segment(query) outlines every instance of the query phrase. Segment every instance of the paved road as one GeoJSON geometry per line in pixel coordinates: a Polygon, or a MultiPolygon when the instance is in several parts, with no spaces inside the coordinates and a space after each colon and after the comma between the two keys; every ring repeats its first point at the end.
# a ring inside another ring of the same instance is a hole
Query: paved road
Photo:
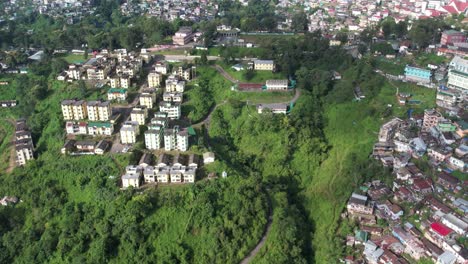
{"type": "MultiPolygon", "coordinates": [[[[165,60],[170,61],[185,61],[183,60],[192,61],[196,59],[194,58],[199,58],[202,56],[194,55],[163,55],[165,60]]],[[[221,58],[218,56],[207,56],[207,59],[210,60],[218,60],[221,58]]]]}
{"type": "Polygon", "coordinates": [[[273,212],[271,204],[271,202],[268,196],[268,200],[269,214],[267,224],[265,227],[263,234],[261,238],[255,247],[240,263],[241,264],[247,264],[251,262],[256,256],[264,245],[268,236],[271,231],[272,225],[273,216],[273,212]]]}

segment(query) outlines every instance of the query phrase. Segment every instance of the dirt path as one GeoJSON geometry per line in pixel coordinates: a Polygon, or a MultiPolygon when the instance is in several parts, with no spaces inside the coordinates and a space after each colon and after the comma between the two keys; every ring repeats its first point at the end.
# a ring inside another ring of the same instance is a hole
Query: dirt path
{"type": "Polygon", "coordinates": [[[217,65],[211,66],[214,68],[222,75],[223,75],[224,78],[232,82],[233,83],[238,83],[239,81],[237,80],[224,70],[221,66],[217,65]]]}
{"type": "MultiPolygon", "coordinates": [[[[16,166],[16,155],[14,145],[15,138],[15,134],[13,131],[12,137],[10,141],[12,146],[10,148],[10,153],[9,164],[6,170],[7,173],[11,173],[16,166]]],[[[10,119],[6,119],[14,128],[16,124],[14,120],[10,119]]]]}
{"type": "Polygon", "coordinates": [[[215,106],[211,108],[209,113],[205,118],[205,119],[195,124],[192,124],[192,127],[198,127],[204,124],[208,124],[209,126],[209,121],[210,123],[212,113],[220,106],[225,104],[228,101],[226,100],[225,100],[220,103],[216,104],[215,106]]]}

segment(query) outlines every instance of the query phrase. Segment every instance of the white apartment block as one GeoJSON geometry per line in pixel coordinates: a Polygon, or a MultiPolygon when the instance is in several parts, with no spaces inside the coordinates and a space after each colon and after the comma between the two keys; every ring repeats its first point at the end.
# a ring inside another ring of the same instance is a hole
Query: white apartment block
{"type": "Polygon", "coordinates": [[[101,101],[88,101],[87,103],[87,107],[88,119],[92,121],[107,121],[109,120],[111,115],[111,111],[110,102],[108,101],[103,102],[101,101]]]}
{"type": "Polygon", "coordinates": [[[164,137],[164,128],[160,125],[152,125],[149,130],[145,132],[145,144],[146,148],[150,150],[154,150],[161,149],[162,147],[162,141],[164,137]]]}
{"type": "Polygon", "coordinates": [[[466,60],[460,57],[456,56],[452,60],[449,65],[450,67],[448,75],[448,84],[447,82],[448,87],[453,88],[454,88],[461,91],[465,94],[468,94],[468,60],[466,60]]]}
{"type": "Polygon", "coordinates": [[[177,102],[181,103],[183,100],[183,93],[177,92],[164,92],[163,95],[163,101],[170,102],[177,102]]]}
{"type": "Polygon", "coordinates": [[[121,143],[124,144],[134,144],[139,133],[139,124],[136,122],[130,121],[126,121],[122,126],[122,127],[120,131],[120,135],[121,143]]]}
{"type": "Polygon", "coordinates": [[[148,87],[153,88],[155,88],[160,87],[162,80],[162,74],[155,71],[151,71],[148,75],[148,87]]]}
{"type": "Polygon", "coordinates": [[[168,114],[168,118],[173,119],[179,119],[181,115],[181,107],[180,103],[170,102],[160,102],[159,107],[159,111],[161,112],[165,112],[168,114]]]}
{"type": "Polygon", "coordinates": [[[184,92],[185,88],[185,83],[184,81],[180,81],[177,76],[172,76],[169,76],[167,80],[165,82],[166,85],[165,90],[167,92],[184,92]]]}
{"type": "Polygon", "coordinates": [[[106,136],[111,136],[114,130],[114,125],[109,122],[89,122],[87,125],[88,134],[91,135],[95,136],[99,135],[106,136]]]}
{"type": "Polygon", "coordinates": [[[139,98],[139,101],[140,105],[144,106],[150,109],[153,108],[155,100],[155,96],[154,92],[153,94],[142,93],[139,98]]]}
{"type": "Polygon", "coordinates": [[[109,69],[106,67],[97,66],[97,67],[88,68],[87,71],[87,75],[89,80],[104,80],[106,79],[108,75],[109,69]]]}
{"type": "Polygon", "coordinates": [[[169,70],[169,64],[163,61],[159,61],[161,62],[157,62],[154,66],[154,71],[158,73],[164,74],[165,75],[167,74],[169,70]]]}
{"type": "Polygon", "coordinates": [[[266,83],[266,89],[269,90],[287,90],[288,88],[288,80],[267,80],[266,83]]]}
{"type": "Polygon", "coordinates": [[[176,150],[183,151],[187,151],[188,147],[188,134],[186,130],[184,130],[180,131],[179,126],[174,126],[174,128],[172,129],[166,129],[164,132],[164,149],[167,151],[176,150]]]}
{"type": "Polygon", "coordinates": [[[131,85],[131,79],[127,76],[114,76],[110,78],[109,77],[111,89],[112,88],[123,88],[128,89],[131,85]]]}
{"type": "Polygon", "coordinates": [[[130,117],[131,117],[131,121],[137,122],[140,125],[144,125],[145,123],[145,121],[148,115],[148,111],[146,107],[145,106],[141,106],[139,107],[134,107],[131,112],[130,117]]]}
{"type": "Polygon", "coordinates": [[[28,160],[34,159],[33,152],[33,148],[32,141],[29,139],[25,139],[15,143],[16,157],[16,161],[18,165],[25,165],[28,160]]]}

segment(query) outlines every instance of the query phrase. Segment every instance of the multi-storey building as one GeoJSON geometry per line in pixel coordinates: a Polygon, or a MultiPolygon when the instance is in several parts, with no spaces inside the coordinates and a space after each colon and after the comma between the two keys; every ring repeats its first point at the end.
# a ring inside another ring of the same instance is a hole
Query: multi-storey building
{"type": "Polygon", "coordinates": [[[453,88],[459,90],[465,94],[468,94],[468,60],[466,60],[460,57],[456,56],[457,57],[454,57],[450,63],[450,67],[448,75],[448,84],[447,82],[448,87],[453,88]]]}
{"type": "Polygon", "coordinates": [[[175,34],[172,39],[173,39],[173,44],[182,46],[187,44],[193,40],[193,35],[192,28],[190,27],[181,27],[175,34]]]}
{"type": "Polygon", "coordinates": [[[87,104],[87,109],[88,119],[92,121],[108,121],[111,115],[111,111],[110,102],[108,101],[103,102],[101,101],[88,101],[87,104]]]}
{"type": "Polygon", "coordinates": [[[179,126],[175,126],[171,129],[165,129],[164,134],[164,148],[166,151],[175,150],[183,151],[187,151],[188,147],[188,134],[187,130],[183,129],[184,130],[180,130],[179,126]]]}
{"type": "Polygon", "coordinates": [[[73,65],[69,65],[68,71],[66,71],[68,79],[69,78],[75,80],[80,80],[82,77],[82,72],[80,67],[72,64],[73,65]]]}
{"type": "Polygon", "coordinates": [[[137,122],[131,121],[127,121],[125,122],[124,122],[120,131],[120,135],[121,143],[124,144],[134,144],[139,133],[139,125],[137,122]]]}
{"type": "Polygon", "coordinates": [[[62,113],[65,121],[66,120],[81,120],[86,118],[87,116],[86,102],[83,100],[65,100],[61,102],[62,113]]]}
{"type": "Polygon", "coordinates": [[[170,102],[177,102],[181,103],[183,100],[183,93],[175,92],[164,92],[163,95],[163,101],[170,102]]]}
{"type": "Polygon", "coordinates": [[[19,119],[21,120],[17,120],[15,127],[15,144],[16,160],[16,164],[21,166],[26,164],[28,160],[34,159],[34,148],[31,133],[28,128],[24,119],[19,119]]]}
{"type": "Polygon", "coordinates": [[[131,117],[131,121],[137,122],[140,125],[145,125],[145,121],[147,117],[148,113],[148,111],[146,107],[144,106],[140,106],[138,107],[134,107],[131,112],[130,117],[131,117]]]}
{"type": "Polygon", "coordinates": [[[108,67],[98,66],[94,66],[87,69],[87,75],[89,80],[104,80],[108,77],[109,69],[108,67]]]}
{"type": "Polygon", "coordinates": [[[161,125],[157,124],[155,125],[149,125],[149,129],[145,133],[145,145],[147,149],[154,150],[161,149],[162,147],[162,143],[164,136],[164,127],[161,125]]]}
{"type": "Polygon", "coordinates": [[[185,83],[184,81],[180,81],[178,76],[172,75],[168,77],[165,82],[166,85],[165,90],[167,92],[184,92],[185,88],[185,83]]]}
{"type": "Polygon", "coordinates": [[[162,74],[155,71],[151,71],[148,75],[148,87],[153,88],[155,88],[160,87],[162,80],[162,74]]]}
{"type": "Polygon", "coordinates": [[[191,73],[191,69],[183,69],[183,67],[179,66],[173,73],[173,75],[179,76],[181,78],[187,81],[191,80],[192,75],[191,73]]]}
{"type": "Polygon", "coordinates": [[[179,119],[181,115],[181,108],[180,103],[172,102],[160,102],[159,107],[160,112],[164,112],[168,114],[168,118],[173,119],[179,119]]]}
{"type": "Polygon", "coordinates": [[[275,71],[275,64],[273,60],[254,60],[253,64],[254,70],[272,71],[275,71]]]}
{"type": "Polygon", "coordinates": [[[447,30],[442,33],[441,38],[440,44],[443,45],[451,45],[455,43],[465,43],[466,41],[466,37],[464,33],[462,32],[457,31],[453,30],[447,30]]]}
{"type": "Polygon", "coordinates": [[[153,108],[154,104],[156,100],[156,92],[155,94],[154,90],[145,90],[140,94],[139,101],[140,105],[147,107],[149,109],[153,108]]]}
{"type": "Polygon", "coordinates": [[[424,112],[423,126],[422,129],[424,131],[428,131],[433,127],[437,126],[442,117],[440,113],[433,109],[426,109],[424,112]]]}
{"type": "Polygon", "coordinates": [[[163,61],[158,61],[154,66],[154,71],[161,74],[167,74],[169,70],[169,66],[167,62],[163,61]]]}
{"type": "Polygon", "coordinates": [[[347,209],[348,213],[353,214],[361,214],[372,215],[373,213],[373,208],[374,210],[373,204],[370,204],[367,197],[359,194],[353,193],[349,201],[348,200],[347,209]]]}

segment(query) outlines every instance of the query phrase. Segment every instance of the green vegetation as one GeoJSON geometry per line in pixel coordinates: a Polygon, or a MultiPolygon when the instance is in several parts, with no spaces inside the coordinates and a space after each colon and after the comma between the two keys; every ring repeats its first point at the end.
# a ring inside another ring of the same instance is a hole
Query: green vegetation
{"type": "MultiPolygon", "coordinates": [[[[227,64],[220,62],[217,64],[220,65],[227,73],[240,82],[257,83],[265,83],[267,79],[268,80],[273,79],[286,79],[286,77],[281,73],[274,73],[270,71],[254,71],[252,78],[248,79],[246,78],[245,73],[247,70],[245,69],[241,71],[237,71],[231,68],[235,64],[227,64]]],[[[247,68],[247,65],[245,65],[244,68],[247,68]]]]}
{"type": "Polygon", "coordinates": [[[85,55],[77,54],[70,54],[72,53],[68,54],[64,57],[63,58],[67,63],[72,64],[77,64],[84,63],[86,60],[84,56],[85,55]]]}
{"type": "Polygon", "coordinates": [[[378,57],[372,60],[373,64],[375,64],[376,68],[386,73],[398,76],[399,75],[403,75],[404,73],[404,69],[406,65],[408,62],[404,60],[399,58],[397,59],[387,59],[382,57],[378,57]]]}

